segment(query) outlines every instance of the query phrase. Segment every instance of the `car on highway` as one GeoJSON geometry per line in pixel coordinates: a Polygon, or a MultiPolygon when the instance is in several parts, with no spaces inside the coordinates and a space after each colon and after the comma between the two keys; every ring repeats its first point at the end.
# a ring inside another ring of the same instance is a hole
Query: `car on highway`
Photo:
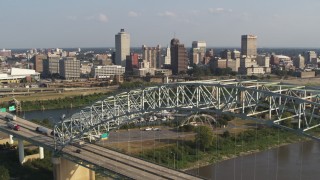
{"type": "Polygon", "coordinates": [[[152,128],[148,127],[143,130],[148,131],[154,130],[152,128]]]}
{"type": "Polygon", "coordinates": [[[76,149],[76,151],[75,152],[80,154],[81,152],[81,150],[80,149],[76,149]]]}

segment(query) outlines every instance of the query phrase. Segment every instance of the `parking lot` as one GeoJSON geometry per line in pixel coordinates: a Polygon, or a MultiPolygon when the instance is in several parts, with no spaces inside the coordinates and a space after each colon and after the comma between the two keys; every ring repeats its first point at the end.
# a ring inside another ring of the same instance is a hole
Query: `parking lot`
{"type": "Polygon", "coordinates": [[[169,127],[156,127],[160,129],[158,130],[145,130],[147,127],[139,129],[122,130],[117,131],[111,131],[108,139],[103,143],[109,143],[128,142],[143,141],[150,140],[165,139],[169,139],[184,138],[188,136],[194,136],[194,132],[178,132],[174,129],[169,127]]]}

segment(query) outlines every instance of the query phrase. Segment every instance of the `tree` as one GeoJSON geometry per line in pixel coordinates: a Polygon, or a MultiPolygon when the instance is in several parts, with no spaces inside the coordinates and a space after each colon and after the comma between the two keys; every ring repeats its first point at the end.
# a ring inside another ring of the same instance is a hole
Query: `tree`
{"type": "Polygon", "coordinates": [[[227,138],[231,137],[230,136],[230,132],[227,130],[223,132],[222,137],[227,138]]]}
{"type": "Polygon", "coordinates": [[[3,166],[0,166],[0,180],[9,180],[10,178],[9,172],[8,169],[3,166]]]}
{"type": "Polygon", "coordinates": [[[213,137],[213,133],[211,129],[209,127],[205,126],[200,126],[195,129],[196,133],[196,137],[195,138],[196,144],[199,144],[200,147],[204,149],[205,149],[209,148],[212,144],[213,137]]]}

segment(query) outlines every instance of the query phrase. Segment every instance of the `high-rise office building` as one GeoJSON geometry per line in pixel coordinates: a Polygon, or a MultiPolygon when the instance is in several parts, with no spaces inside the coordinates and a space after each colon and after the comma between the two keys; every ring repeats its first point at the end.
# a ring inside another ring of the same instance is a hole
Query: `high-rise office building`
{"type": "Polygon", "coordinates": [[[132,73],[133,69],[138,69],[139,67],[139,55],[136,53],[131,53],[130,55],[126,57],[126,62],[125,71],[128,72],[128,71],[130,72],[131,71],[132,73]]]}
{"type": "Polygon", "coordinates": [[[232,57],[232,52],[230,50],[226,49],[220,53],[221,58],[224,59],[231,59],[232,57]]]}
{"type": "Polygon", "coordinates": [[[240,58],[241,54],[242,53],[236,50],[233,50],[231,53],[231,58],[234,59],[240,58]]]}
{"type": "Polygon", "coordinates": [[[305,59],[300,53],[299,55],[294,57],[293,60],[293,65],[297,68],[303,69],[305,66],[305,59]]]}
{"type": "Polygon", "coordinates": [[[163,61],[165,65],[171,65],[171,56],[170,49],[169,45],[166,49],[166,54],[167,55],[163,56],[163,61]]]}
{"type": "Polygon", "coordinates": [[[258,55],[256,61],[259,66],[264,67],[270,67],[270,57],[264,54],[260,55],[258,55]]]}
{"type": "Polygon", "coordinates": [[[60,72],[59,68],[60,69],[59,65],[60,61],[60,57],[48,57],[48,59],[45,59],[43,62],[43,72],[46,76],[54,74],[59,74],[60,72]]]}
{"type": "Polygon", "coordinates": [[[36,72],[42,73],[43,71],[43,60],[48,58],[47,57],[45,54],[38,54],[33,57],[34,69],[36,72]]]}
{"type": "Polygon", "coordinates": [[[305,63],[308,64],[317,64],[317,53],[314,51],[307,51],[304,53],[305,63]]]}
{"type": "Polygon", "coordinates": [[[119,33],[115,35],[115,46],[116,50],[115,57],[115,61],[116,65],[120,65],[123,67],[125,67],[126,63],[126,56],[130,55],[130,35],[122,29],[121,29],[119,33]]]}
{"type": "Polygon", "coordinates": [[[78,60],[74,57],[65,57],[60,63],[60,75],[66,79],[75,79],[80,78],[80,60],[78,60]]]}
{"type": "Polygon", "coordinates": [[[157,47],[148,47],[145,45],[143,45],[142,48],[142,59],[148,61],[150,65],[150,68],[162,68],[160,67],[164,64],[163,63],[161,59],[161,48],[159,44],[157,47]]]}
{"type": "Polygon", "coordinates": [[[248,57],[257,56],[257,36],[253,35],[242,35],[241,38],[241,55],[244,56],[248,57]]]}
{"type": "Polygon", "coordinates": [[[203,62],[206,52],[206,42],[204,41],[194,41],[193,40],[192,45],[190,56],[191,62],[193,64],[198,64],[203,62]]]}
{"type": "Polygon", "coordinates": [[[173,39],[172,39],[170,44],[171,44],[170,50],[171,54],[171,64],[172,72],[175,76],[176,75],[182,72],[186,73],[188,65],[188,61],[186,49],[184,46],[184,44],[180,44],[179,40],[175,38],[173,39]]]}

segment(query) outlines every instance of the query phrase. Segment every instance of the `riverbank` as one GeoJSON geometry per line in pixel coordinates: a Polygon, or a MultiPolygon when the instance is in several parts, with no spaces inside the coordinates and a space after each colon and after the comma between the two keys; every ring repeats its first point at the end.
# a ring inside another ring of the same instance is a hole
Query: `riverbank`
{"type": "Polygon", "coordinates": [[[217,135],[213,138],[211,147],[202,149],[197,142],[191,140],[185,141],[180,141],[175,144],[168,147],[155,149],[141,153],[136,155],[151,161],[173,168],[184,170],[188,170],[224,161],[228,159],[259,152],[304,140],[305,138],[284,130],[273,128],[261,128],[263,129],[250,130],[237,134],[233,134],[225,136],[221,135],[217,135]]]}
{"type": "Polygon", "coordinates": [[[201,168],[207,166],[217,164],[222,162],[225,161],[236,158],[243,156],[252,155],[256,153],[257,153],[261,152],[278,148],[289,145],[290,144],[302,142],[300,140],[295,142],[289,143],[283,143],[279,145],[275,145],[270,147],[266,149],[260,150],[250,150],[246,152],[240,152],[240,154],[238,155],[231,155],[222,157],[220,160],[213,162],[209,162],[205,160],[200,160],[199,162],[195,162],[194,165],[183,169],[179,169],[182,171],[189,171],[197,168],[201,168]]]}

